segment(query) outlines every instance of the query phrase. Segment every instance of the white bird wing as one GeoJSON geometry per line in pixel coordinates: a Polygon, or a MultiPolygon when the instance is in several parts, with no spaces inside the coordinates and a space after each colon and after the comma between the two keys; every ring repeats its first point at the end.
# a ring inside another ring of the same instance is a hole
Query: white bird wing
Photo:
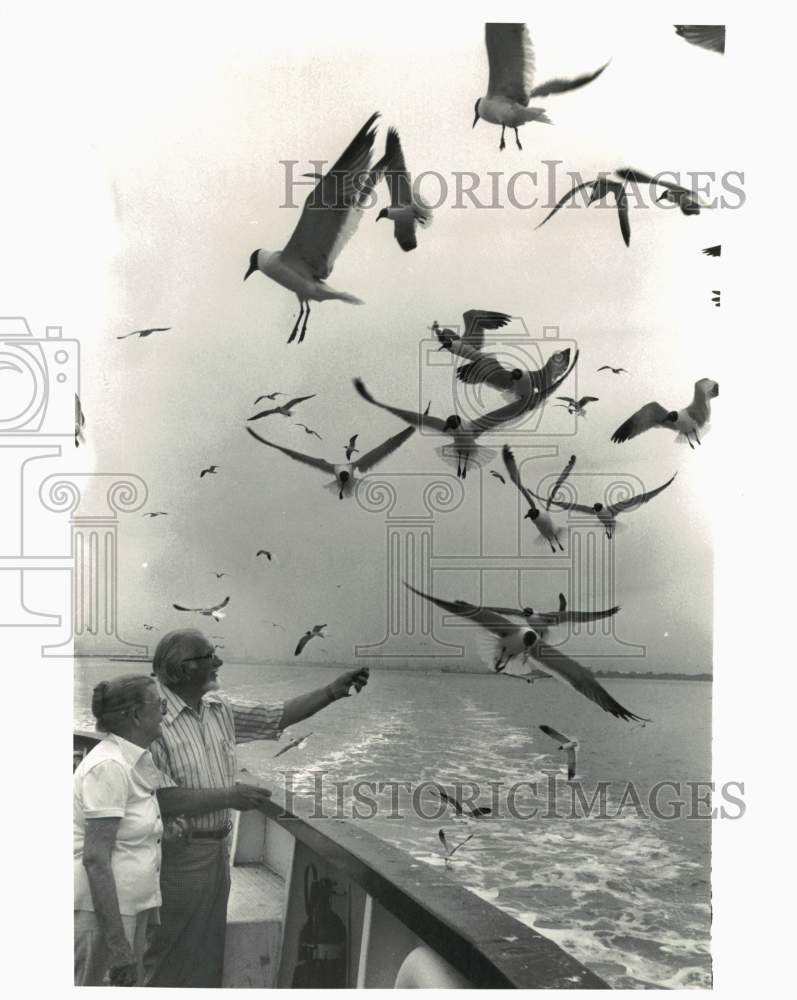
{"type": "Polygon", "coordinates": [[[428,427],[439,432],[445,431],[446,425],[442,419],[391,406],[377,401],[369,393],[361,379],[355,378],[353,382],[356,390],[360,396],[370,403],[391,413],[415,427],[420,428],[428,427]]]}
{"type": "Polygon", "coordinates": [[[464,329],[462,338],[469,346],[481,350],[484,345],[484,331],[500,329],[512,321],[510,315],[495,311],[471,309],[463,313],[464,329]]]}
{"type": "Polygon", "coordinates": [[[556,78],[539,85],[531,90],[529,97],[542,97],[567,92],[585,86],[599,77],[609,64],[608,62],[595,71],[572,78],[556,78]]]}
{"type": "Polygon", "coordinates": [[[311,466],[318,469],[323,472],[331,474],[335,474],[335,469],[334,465],[324,460],[298,452],[292,449],[277,445],[263,438],[250,428],[246,427],[247,432],[263,444],[273,448],[282,452],[295,460],[311,466]]]}
{"type": "Polygon", "coordinates": [[[364,455],[354,463],[354,468],[363,473],[368,471],[402,445],[415,431],[414,426],[408,426],[398,433],[364,455]]]}
{"type": "Polygon", "coordinates": [[[652,490],[631,497],[626,500],[617,502],[608,506],[607,510],[613,515],[632,510],[646,503],[653,498],[669,487],[677,475],[677,471],[667,482],[652,490]]]}
{"type": "Polygon", "coordinates": [[[211,613],[219,611],[227,606],[230,600],[230,596],[227,596],[223,601],[216,605],[209,608],[205,609],[211,613]]]}
{"type": "Polygon", "coordinates": [[[528,504],[531,510],[536,510],[536,505],[534,495],[525,487],[522,484],[519,472],[513,453],[508,445],[504,445],[502,455],[506,469],[511,480],[520,492],[528,504]]]}
{"type": "Polygon", "coordinates": [[[612,697],[589,670],[556,649],[539,639],[529,651],[529,655],[546,671],[557,679],[570,686],[609,713],[618,718],[628,721],[649,721],[629,711],[612,697]]]}
{"type": "Polygon", "coordinates": [[[534,81],[535,65],[533,46],[525,23],[485,23],[485,37],[489,66],[488,97],[506,97],[524,106],[528,105],[534,81]]]}
{"type": "Polygon", "coordinates": [[[616,429],[611,438],[612,442],[619,443],[627,441],[652,428],[665,426],[663,422],[670,411],[656,401],[652,401],[642,407],[616,429]]]}
{"type": "Polygon", "coordinates": [[[414,593],[428,601],[435,604],[442,609],[476,623],[500,638],[517,631],[519,626],[487,608],[476,606],[464,601],[458,601],[452,602],[429,595],[413,587],[405,581],[404,585],[414,593]]]}
{"type": "Polygon", "coordinates": [[[282,253],[282,259],[304,266],[315,280],[324,280],[330,275],[337,256],[353,234],[360,220],[363,204],[379,177],[379,170],[368,173],[375,134],[374,123],[378,117],[377,112],[369,118],[331,169],[322,178],[307,198],[301,217],[282,253]]]}
{"type": "Polygon", "coordinates": [[[413,202],[411,180],[407,170],[398,132],[395,128],[389,127],[387,134],[385,152],[385,176],[391,199],[391,208],[410,206],[413,202]]]}

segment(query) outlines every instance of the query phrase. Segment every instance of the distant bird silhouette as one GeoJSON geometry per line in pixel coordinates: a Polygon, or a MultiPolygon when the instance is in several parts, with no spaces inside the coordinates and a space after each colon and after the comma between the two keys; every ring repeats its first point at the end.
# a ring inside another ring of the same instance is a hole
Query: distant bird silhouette
{"type": "Polygon", "coordinates": [[[541,731],[559,743],[559,750],[567,750],[567,774],[568,780],[574,780],[576,773],[576,755],[579,748],[579,741],[566,736],[549,726],[543,724],[539,726],[541,731]]]}
{"type": "Polygon", "coordinates": [[[385,217],[394,223],[394,237],[403,251],[407,252],[417,248],[416,226],[427,227],[432,223],[432,209],[413,190],[411,177],[407,170],[398,133],[393,127],[388,129],[385,152],[385,178],[390,192],[391,202],[390,207],[381,209],[377,216],[377,222],[385,217]]]}
{"type": "Polygon", "coordinates": [[[267,550],[259,549],[256,554],[256,557],[259,557],[260,555],[264,555],[267,557],[268,561],[272,561],[272,553],[267,550]]]}
{"type": "Polygon", "coordinates": [[[300,737],[292,738],[288,744],[280,749],[274,756],[274,758],[278,757],[293,749],[298,749],[303,746],[312,734],[312,731],[300,737]]]}
{"type": "Polygon", "coordinates": [[[555,497],[557,493],[569,476],[576,462],[576,455],[571,455],[562,472],[549,492],[548,500],[546,504],[546,510],[550,512],[551,499],[555,497]]]}
{"type": "Polygon", "coordinates": [[[256,405],[264,399],[267,399],[273,401],[279,396],[285,396],[289,394],[281,392],[275,391],[268,394],[263,394],[257,397],[257,398],[252,405],[256,405]]]}
{"type": "Polygon", "coordinates": [[[354,304],[362,304],[360,299],[346,292],[339,292],[326,284],[339,254],[358,226],[362,213],[385,166],[384,159],[371,168],[371,156],[375,135],[374,124],[379,114],[372,114],[329,171],[321,178],[307,198],[300,218],[288,242],[282,251],[274,252],[258,249],[251,254],[244,281],[252,274],[259,271],[295,294],[300,304],[300,311],[288,340],[302,342],[306,334],[311,302],[335,299],[354,304]]]}
{"type": "Polygon", "coordinates": [[[677,35],[689,43],[720,54],[724,54],[726,25],[674,25],[677,35]]]}
{"type": "Polygon", "coordinates": [[[457,844],[450,846],[447,840],[444,830],[442,828],[438,830],[438,838],[443,847],[446,852],[446,862],[475,835],[474,834],[470,834],[457,844]]]}
{"type": "MultiPolygon", "coordinates": [[[[582,417],[586,417],[586,405],[591,402],[600,400],[596,397],[584,396],[577,400],[571,397],[565,396],[557,396],[556,398],[563,401],[570,414],[574,414],[582,417]]],[[[564,404],[555,404],[559,406],[564,404]]]]}
{"type": "Polygon", "coordinates": [[[508,445],[504,445],[502,452],[504,463],[511,480],[528,504],[529,510],[524,516],[532,521],[542,539],[548,542],[552,552],[556,552],[557,545],[560,551],[564,551],[559,536],[563,529],[556,528],[550,515],[542,511],[536,506],[533,494],[523,486],[514,456],[508,445]]]}
{"type": "Polygon", "coordinates": [[[627,369],[620,367],[616,368],[612,366],[608,365],[604,365],[598,368],[597,371],[598,372],[605,370],[609,370],[615,374],[619,374],[624,372],[628,373],[627,369]]]}
{"type": "Polygon", "coordinates": [[[443,802],[451,806],[454,810],[456,816],[468,816],[472,818],[479,818],[491,814],[493,810],[489,807],[483,806],[472,807],[468,805],[464,805],[456,795],[446,792],[444,788],[435,783],[433,787],[443,802]]]}
{"type": "Polygon", "coordinates": [[[202,478],[207,474],[216,474],[219,467],[215,465],[211,465],[211,466],[204,469],[200,472],[200,478],[202,478]]]}
{"type": "Polygon", "coordinates": [[[85,418],[80,401],[79,396],[75,393],[75,428],[74,433],[75,447],[79,447],[80,442],[85,443],[85,439],[83,433],[83,428],[85,425],[85,418]]]}
{"type": "Polygon", "coordinates": [[[295,649],[294,656],[298,656],[307,644],[309,642],[316,637],[326,637],[326,634],[323,630],[328,626],[325,624],[313,626],[312,630],[307,630],[301,637],[295,649]]]}
{"type": "Polygon", "coordinates": [[[144,629],[149,631],[150,630],[159,630],[158,628],[151,624],[144,623],[143,626],[144,629]]]}
{"type": "Polygon", "coordinates": [[[652,428],[661,427],[678,433],[677,441],[686,441],[693,449],[692,437],[700,445],[699,432],[704,434],[710,419],[710,400],[718,396],[719,390],[718,383],[704,377],[695,383],[693,399],[686,407],[678,411],[668,409],[655,401],[649,403],[639,409],[613,433],[611,440],[616,443],[623,443],[652,428]]]}
{"type": "Polygon", "coordinates": [[[154,333],[161,332],[167,332],[172,328],[146,328],[144,329],[138,329],[126,334],[117,336],[117,339],[125,339],[129,337],[137,336],[140,338],[145,338],[154,333]]]}
{"type": "Polygon", "coordinates": [[[215,575],[217,579],[223,578],[225,576],[230,576],[230,574],[226,572],[219,572],[211,571],[213,575],[215,575]]]}
{"type": "Polygon", "coordinates": [[[503,484],[507,483],[506,482],[505,478],[499,473],[494,470],[490,470],[490,475],[494,477],[499,480],[503,484]]]}
{"type": "Polygon", "coordinates": [[[307,400],[314,398],[316,394],[300,397],[296,397],[283,404],[270,409],[261,411],[248,419],[252,421],[265,417],[269,415],[278,414],[288,417],[293,416],[293,407],[307,400]]]}
{"type": "Polygon", "coordinates": [[[264,620],[264,623],[269,624],[273,627],[280,628],[281,630],[286,631],[286,630],[283,625],[277,622],[275,622],[268,620],[264,620]]]}
{"type": "Polygon", "coordinates": [[[359,449],[355,448],[355,443],[358,437],[358,434],[355,434],[350,437],[348,444],[344,447],[347,461],[351,459],[352,454],[359,453],[359,449]]]}
{"type": "Polygon", "coordinates": [[[475,102],[474,128],[480,118],[501,126],[500,151],[506,146],[504,135],[506,127],[513,128],[518,149],[522,150],[517,129],[527,122],[534,121],[551,124],[544,108],[528,107],[532,98],[559,94],[582,87],[596,79],[604,70],[608,63],[593,72],[571,79],[556,78],[534,87],[535,61],[534,51],[527,27],[524,23],[486,23],[485,37],[489,66],[489,78],[487,94],[475,102]]]}
{"type": "Polygon", "coordinates": [[[705,255],[712,257],[721,257],[721,245],[722,244],[704,248],[701,252],[705,255]]]}
{"type": "Polygon", "coordinates": [[[317,432],[306,425],[302,423],[296,423],[296,426],[303,428],[306,434],[317,437],[320,440],[322,440],[322,436],[317,432]]]}
{"type": "Polygon", "coordinates": [[[333,482],[327,485],[327,488],[337,490],[339,499],[352,496],[357,478],[356,473],[366,473],[399,448],[414,433],[414,428],[409,427],[388,439],[353,462],[342,464],[334,464],[322,459],[306,455],[295,450],[274,444],[247,427],[247,432],[261,443],[282,452],[292,459],[334,476],[333,482]]]}
{"type": "Polygon", "coordinates": [[[228,595],[223,601],[216,605],[212,606],[197,608],[190,608],[176,604],[172,604],[174,608],[180,611],[198,613],[209,617],[213,617],[215,621],[219,621],[226,616],[222,609],[226,607],[231,599],[228,595]]]}
{"type": "Polygon", "coordinates": [[[608,539],[613,538],[616,527],[617,517],[622,513],[632,512],[658,495],[670,486],[676,477],[677,472],[667,482],[652,490],[637,494],[627,499],[607,505],[597,502],[592,505],[585,505],[570,501],[560,501],[552,498],[551,502],[561,509],[570,511],[575,510],[582,513],[594,515],[604,527],[608,539]]]}
{"type": "Polygon", "coordinates": [[[155,512],[146,512],[143,516],[147,517],[154,518],[158,516],[167,516],[168,512],[159,511],[155,512]]]}
{"type": "Polygon", "coordinates": [[[712,302],[716,307],[720,307],[720,300],[721,292],[718,290],[712,290],[712,302]]]}

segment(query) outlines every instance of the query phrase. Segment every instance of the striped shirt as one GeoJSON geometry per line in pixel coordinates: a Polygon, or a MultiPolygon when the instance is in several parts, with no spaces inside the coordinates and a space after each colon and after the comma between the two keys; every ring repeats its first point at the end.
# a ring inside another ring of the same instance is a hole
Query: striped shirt
{"type": "MultiPolygon", "coordinates": [[[[202,697],[198,714],[168,687],[161,686],[167,705],[160,736],[149,748],[157,767],[179,786],[192,789],[211,789],[230,788],[235,784],[236,767],[235,744],[262,739],[279,739],[284,704],[265,704],[257,702],[233,700],[214,691],[202,697]]],[[[191,815],[192,829],[214,832],[224,827],[230,819],[229,809],[191,815]]]]}

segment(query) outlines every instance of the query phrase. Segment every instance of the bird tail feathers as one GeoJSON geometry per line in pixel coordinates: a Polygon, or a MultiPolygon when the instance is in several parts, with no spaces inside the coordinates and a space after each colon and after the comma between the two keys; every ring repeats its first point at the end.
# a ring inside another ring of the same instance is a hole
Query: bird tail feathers
{"type": "Polygon", "coordinates": [[[542,123],[549,124],[553,124],[551,120],[546,113],[545,109],[537,107],[528,107],[523,112],[523,120],[526,122],[536,121],[542,123]]]}

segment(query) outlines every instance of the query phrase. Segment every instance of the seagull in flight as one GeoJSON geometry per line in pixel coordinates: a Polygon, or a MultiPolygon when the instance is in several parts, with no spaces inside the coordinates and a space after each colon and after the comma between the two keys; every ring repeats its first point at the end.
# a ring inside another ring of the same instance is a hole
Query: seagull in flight
{"type": "Polygon", "coordinates": [[[142,516],[153,518],[160,516],[168,516],[168,512],[158,511],[156,512],[147,512],[142,516]]]}
{"type": "Polygon", "coordinates": [[[445,858],[446,862],[462,847],[472,838],[474,834],[470,834],[461,841],[450,847],[445,832],[442,828],[438,830],[438,838],[446,853],[445,858]]]}
{"type": "Polygon", "coordinates": [[[289,743],[280,749],[274,756],[274,758],[278,757],[293,749],[300,749],[306,742],[313,733],[309,732],[302,736],[291,739],[289,743]]]}
{"type": "Polygon", "coordinates": [[[309,641],[316,637],[326,637],[324,630],[327,626],[326,624],[312,626],[312,630],[308,630],[301,636],[295,649],[294,656],[298,656],[302,651],[309,641]]]}
{"type": "Polygon", "coordinates": [[[215,465],[211,465],[210,467],[203,469],[200,473],[200,478],[203,478],[207,474],[216,474],[219,467],[215,465]]]}
{"type": "Polygon", "coordinates": [[[571,199],[580,191],[589,191],[587,206],[602,200],[610,195],[614,197],[617,209],[621,235],[626,246],[630,246],[631,234],[625,183],[616,181],[604,176],[576,185],[560,199],[548,215],[534,228],[539,229],[571,199]]]}
{"type": "Polygon", "coordinates": [[[471,807],[470,805],[464,805],[456,795],[446,792],[444,788],[435,783],[433,787],[440,797],[442,801],[453,808],[456,816],[468,816],[471,818],[479,818],[491,814],[492,810],[490,807],[482,806],[471,807]]]}
{"type": "Polygon", "coordinates": [[[591,402],[596,401],[600,401],[598,397],[583,396],[579,400],[566,396],[559,396],[556,398],[565,402],[555,405],[567,407],[569,414],[584,417],[586,416],[586,405],[591,402]]]}
{"type": "Polygon", "coordinates": [[[115,338],[118,340],[125,340],[129,337],[148,337],[154,333],[165,333],[169,330],[171,330],[171,326],[152,326],[144,330],[134,330],[130,333],[124,333],[119,337],[115,338]]]}
{"type": "Polygon", "coordinates": [[[705,248],[701,251],[703,254],[712,257],[721,257],[721,244],[705,248]]]}
{"type": "Polygon", "coordinates": [[[269,562],[272,561],[272,553],[267,550],[259,549],[256,554],[256,558],[262,555],[266,556],[269,562]]]}
{"type": "Polygon", "coordinates": [[[677,35],[689,43],[724,55],[725,47],[725,37],[726,29],[725,25],[674,25],[677,35]]]}
{"type": "Polygon", "coordinates": [[[263,620],[265,624],[269,624],[272,626],[280,629],[286,632],[286,630],[282,624],[268,620],[263,620]]]}
{"type": "Polygon", "coordinates": [[[576,755],[580,745],[578,740],[566,736],[549,726],[543,724],[539,726],[541,731],[559,743],[559,749],[567,751],[567,774],[568,780],[574,780],[576,772],[576,755]]]}
{"type": "Polygon", "coordinates": [[[352,454],[359,453],[359,449],[355,448],[355,443],[359,435],[355,434],[350,437],[348,444],[344,446],[347,462],[351,459],[352,454]]]}
{"type": "MultiPolygon", "coordinates": [[[[372,397],[360,378],[354,378],[354,383],[357,393],[368,402],[393,414],[412,426],[437,432],[451,438],[456,455],[457,477],[466,478],[468,462],[481,452],[486,461],[494,456],[492,450],[479,445],[476,440],[486,432],[493,431],[501,424],[527,412],[531,407],[515,401],[505,406],[487,413],[474,420],[466,422],[458,415],[451,415],[444,420],[430,415],[424,415],[379,402],[372,397]]],[[[438,451],[446,460],[448,456],[442,447],[438,451]]]]}
{"type": "Polygon", "coordinates": [[[608,505],[597,502],[592,505],[585,505],[570,501],[560,501],[552,498],[551,502],[563,510],[575,510],[582,513],[594,515],[604,526],[607,538],[612,539],[616,527],[617,517],[622,513],[627,513],[637,509],[649,501],[669,487],[676,477],[676,472],[667,482],[654,489],[608,505]]]}
{"type": "Polygon", "coordinates": [[[621,373],[629,373],[628,370],[622,367],[615,368],[615,367],[608,365],[604,365],[598,368],[597,372],[608,370],[617,375],[621,373]]]}
{"type": "Polygon", "coordinates": [[[74,433],[75,447],[79,447],[80,442],[85,443],[85,438],[83,434],[83,428],[85,425],[85,418],[80,401],[79,396],[75,393],[75,428],[74,433]]]}
{"type": "Polygon", "coordinates": [[[559,593],[559,608],[555,611],[536,611],[531,607],[515,608],[496,606],[485,606],[485,610],[491,611],[501,615],[523,618],[528,626],[534,629],[539,634],[540,638],[545,638],[548,631],[552,628],[572,623],[579,623],[592,622],[614,616],[621,610],[620,605],[598,611],[568,611],[565,594],[559,593]]]}
{"type": "Polygon", "coordinates": [[[259,249],[252,252],[244,281],[257,270],[296,294],[300,304],[300,311],[288,340],[302,342],[306,334],[311,302],[335,299],[354,304],[362,304],[362,300],[349,293],[335,290],[326,284],[339,254],[358,226],[364,208],[385,166],[384,159],[371,169],[371,156],[375,135],[374,125],[379,114],[372,114],[328,173],[321,177],[307,199],[299,221],[284,250],[275,252],[259,249]]]}
{"type": "Polygon", "coordinates": [[[303,428],[306,434],[317,437],[320,440],[322,440],[322,436],[316,431],[312,429],[306,424],[297,422],[295,425],[303,428]]]}
{"type": "Polygon", "coordinates": [[[229,603],[230,597],[228,596],[221,602],[213,606],[197,608],[188,608],[177,604],[173,604],[173,608],[180,611],[198,613],[212,618],[217,622],[227,616],[223,610],[229,603]]]}
{"type": "Polygon", "coordinates": [[[480,118],[502,127],[499,151],[505,148],[505,130],[507,126],[514,130],[517,147],[522,150],[517,129],[526,122],[535,121],[550,124],[550,120],[543,108],[529,106],[530,99],[564,93],[584,86],[595,80],[604,70],[608,63],[594,72],[571,79],[559,78],[534,86],[535,66],[534,51],[527,27],[524,23],[485,23],[485,38],[489,67],[488,93],[476,101],[473,128],[480,118]]]}
{"type": "Polygon", "coordinates": [[[557,493],[571,473],[576,461],[576,455],[571,455],[562,472],[549,492],[549,496],[546,505],[546,511],[550,511],[551,500],[557,493]]]}
{"type": "Polygon", "coordinates": [[[263,400],[267,399],[271,401],[275,401],[278,396],[286,396],[289,394],[285,393],[276,391],[268,394],[262,394],[255,400],[253,405],[256,405],[263,400]]]}
{"type": "Polygon", "coordinates": [[[432,209],[413,191],[411,177],[407,170],[398,133],[392,126],[387,133],[385,156],[385,178],[390,192],[391,206],[380,210],[376,221],[386,218],[394,222],[394,237],[403,251],[407,252],[417,248],[416,226],[427,227],[432,223],[432,209]]]}
{"type": "Polygon", "coordinates": [[[494,470],[490,470],[490,475],[494,477],[500,481],[504,485],[506,484],[506,480],[501,474],[494,470]]]}
{"type": "Polygon", "coordinates": [[[248,419],[252,421],[265,417],[269,415],[278,414],[288,417],[293,416],[292,408],[304,401],[314,398],[316,394],[300,397],[296,397],[283,404],[270,409],[261,411],[248,419]]]}
{"type": "Polygon", "coordinates": [[[221,572],[209,571],[214,575],[215,575],[217,579],[221,579],[225,576],[230,576],[230,574],[226,572],[221,572]]]}
{"type": "Polygon", "coordinates": [[[699,215],[701,208],[708,207],[701,203],[696,193],[673,182],[663,180],[659,177],[654,177],[628,167],[615,170],[615,174],[630,183],[639,184],[647,184],[664,188],[664,190],[655,201],[667,201],[678,206],[684,215],[699,215]]]}
{"type": "Polygon", "coordinates": [[[504,616],[490,610],[459,600],[451,602],[423,593],[405,582],[407,588],[446,611],[475,623],[491,635],[494,654],[493,669],[497,672],[503,672],[513,660],[520,660],[521,670],[531,658],[541,670],[574,689],[609,713],[620,719],[639,721],[644,720],[623,707],[610,695],[589,670],[544,642],[535,629],[512,622],[504,616]]]}
{"type": "Polygon", "coordinates": [[[403,444],[414,433],[414,428],[408,427],[365,454],[355,461],[342,464],[334,464],[322,459],[307,455],[285,447],[277,445],[263,438],[247,426],[248,433],[265,445],[282,452],[294,460],[314,467],[323,472],[335,476],[333,481],[326,488],[336,490],[340,499],[353,494],[357,473],[365,473],[369,471],[403,444]]]}
{"type": "Polygon", "coordinates": [[[144,629],[149,631],[150,630],[160,630],[152,624],[144,623],[143,626],[144,629]]]}
{"type": "Polygon", "coordinates": [[[699,432],[703,433],[707,431],[711,413],[710,400],[718,396],[719,390],[718,382],[705,378],[695,382],[693,400],[681,410],[669,410],[656,401],[650,402],[638,410],[615,431],[611,439],[614,443],[623,443],[652,428],[661,427],[677,432],[679,442],[686,441],[693,450],[692,438],[699,444],[701,443],[699,432]]]}
{"type": "Polygon", "coordinates": [[[523,486],[514,456],[509,446],[504,444],[502,455],[506,469],[512,482],[517,488],[529,506],[529,510],[523,517],[530,519],[538,531],[541,538],[548,542],[552,552],[556,552],[557,545],[560,551],[565,551],[559,537],[563,529],[555,527],[551,516],[547,513],[540,510],[535,503],[534,496],[528,489],[523,486]]]}

